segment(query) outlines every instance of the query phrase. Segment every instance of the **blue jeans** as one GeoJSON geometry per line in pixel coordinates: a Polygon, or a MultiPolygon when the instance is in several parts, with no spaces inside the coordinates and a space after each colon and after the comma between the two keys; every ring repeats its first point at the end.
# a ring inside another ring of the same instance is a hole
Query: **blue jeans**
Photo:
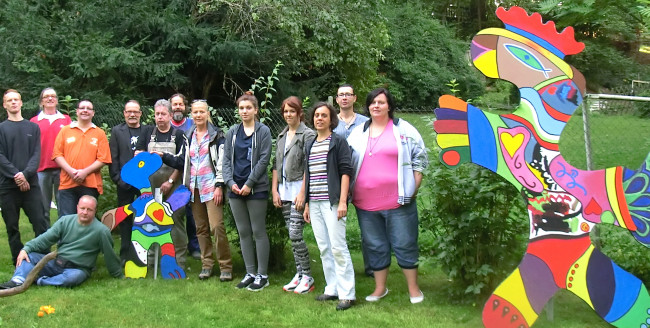
{"type": "Polygon", "coordinates": [[[403,205],[395,209],[376,211],[367,211],[357,208],[357,215],[362,235],[365,241],[369,258],[369,263],[371,268],[376,271],[382,270],[389,267],[391,263],[391,247],[394,252],[399,266],[404,269],[414,269],[418,267],[418,258],[419,254],[418,241],[418,221],[417,206],[414,200],[411,203],[403,205]]]}
{"type": "Polygon", "coordinates": [[[85,195],[89,195],[98,198],[99,194],[98,189],[82,186],[78,186],[72,188],[59,190],[59,204],[57,204],[59,218],[65,215],[76,214],[77,212],[77,205],[80,198],[85,195]]]}
{"type": "Polygon", "coordinates": [[[52,199],[52,195],[54,194],[55,201],[58,207],[59,203],[59,195],[58,191],[60,178],[60,169],[56,168],[46,169],[37,173],[38,177],[39,185],[41,190],[44,210],[44,215],[48,222],[50,222],[50,207],[52,199]]]}
{"type": "MultiPolygon", "coordinates": [[[[64,268],[58,265],[55,260],[49,260],[38,275],[37,285],[44,286],[74,287],[79,285],[88,279],[89,275],[86,271],[76,268],[64,268]]],[[[23,261],[16,269],[12,279],[15,283],[23,283],[29,273],[34,267],[45,255],[40,253],[33,252],[28,254],[29,258],[31,262],[23,261]]]]}

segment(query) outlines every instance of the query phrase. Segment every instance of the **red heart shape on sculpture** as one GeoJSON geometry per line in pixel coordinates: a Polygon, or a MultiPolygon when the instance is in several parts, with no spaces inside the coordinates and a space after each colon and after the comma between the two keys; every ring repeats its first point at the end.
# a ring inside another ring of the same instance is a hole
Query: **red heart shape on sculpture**
{"type": "Polygon", "coordinates": [[[164,215],[164,211],[163,209],[159,209],[154,211],[153,212],[153,218],[158,221],[161,222],[163,221],[164,215]]]}
{"type": "Polygon", "coordinates": [[[590,215],[591,214],[599,215],[602,213],[602,209],[598,203],[592,198],[587,206],[584,210],[584,214],[590,215]]]}

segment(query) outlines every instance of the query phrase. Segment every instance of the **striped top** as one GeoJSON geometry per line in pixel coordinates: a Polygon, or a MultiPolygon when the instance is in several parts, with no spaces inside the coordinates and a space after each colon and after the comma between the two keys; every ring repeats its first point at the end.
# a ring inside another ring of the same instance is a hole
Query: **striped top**
{"type": "MultiPolygon", "coordinates": [[[[190,190],[198,189],[200,196],[200,202],[203,203],[212,200],[214,195],[216,180],[214,172],[213,173],[212,163],[209,152],[209,133],[205,133],[202,140],[198,140],[198,134],[194,132],[190,142],[189,154],[190,162],[190,190]]],[[[194,191],[191,197],[191,201],[195,201],[194,191]]]]}
{"type": "Polygon", "coordinates": [[[309,200],[329,200],[327,180],[327,168],[326,170],[327,158],[331,138],[331,134],[329,137],[322,141],[315,140],[311,149],[308,160],[308,167],[310,176],[309,183],[309,200]]]}

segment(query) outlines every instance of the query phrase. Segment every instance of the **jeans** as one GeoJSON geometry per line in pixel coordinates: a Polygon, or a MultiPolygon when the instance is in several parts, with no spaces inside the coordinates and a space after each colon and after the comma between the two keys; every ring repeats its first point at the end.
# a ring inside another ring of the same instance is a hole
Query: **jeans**
{"type": "Polygon", "coordinates": [[[355,300],[355,282],[353,265],[346,240],[346,217],[338,219],[337,214],[338,205],[332,206],[329,200],[309,200],[309,212],[314,235],[317,242],[320,253],[326,284],[324,294],[331,295],[338,295],[340,300],[355,300]]]}
{"type": "Polygon", "coordinates": [[[57,204],[58,210],[59,218],[65,215],[76,214],[77,212],[77,205],[80,198],[85,195],[89,195],[98,198],[99,194],[98,189],[82,186],[78,186],[72,188],[59,190],[59,204],[57,204]]]}
{"type": "Polygon", "coordinates": [[[50,209],[53,193],[57,207],[59,204],[59,195],[58,191],[60,178],[60,169],[56,168],[49,168],[51,169],[46,169],[37,173],[38,177],[39,185],[41,190],[44,210],[44,215],[47,221],[51,223],[50,218],[50,209]]]}
{"type": "Polygon", "coordinates": [[[403,205],[395,209],[375,211],[367,211],[357,208],[357,214],[361,232],[364,238],[369,257],[369,263],[371,268],[376,271],[382,270],[390,266],[391,260],[391,247],[393,250],[399,266],[404,269],[414,269],[418,267],[418,258],[419,254],[418,243],[418,223],[417,206],[414,200],[413,202],[403,205]]]}
{"type": "Polygon", "coordinates": [[[22,208],[31,223],[35,236],[38,236],[46,231],[50,226],[49,222],[44,218],[43,212],[40,188],[36,185],[32,185],[30,190],[23,192],[17,189],[0,189],[0,206],[2,209],[1,215],[5,223],[12,259],[14,265],[20,251],[24,246],[21,240],[19,225],[20,209],[22,208]]]}
{"type": "MultiPolygon", "coordinates": [[[[89,273],[81,269],[75,268],[64,268],[56,264],[56,260],[50,260],[42,269],[38,275],[37,285],[44,286],[74,287],[79,285],[89,278],[89,273]]],[[[33,252],[28,254],[30,262],[24,260],[16,269],[12,278],[14,282],[22,284],[25,280],[27,276],[38,262],[38,261],[46,255],[44,254],[33,252]]]]}
{"type": "Polygon", "coordinates": [[[220,272],[232,272],[232,261],[230,247],[223,219],[223,205],[216,206],[213,200],[209,200],[203,203],[200,202],[199,192],[196,188],[194,191],[195,197],[195,201],[190,203],[193,211],[196,224],[196,235],[200,247],[202,266],[203,269],[212,269],[215,263],[213,252],[214,247],[216,244],[216,256],[219,263],[220,272]],[[214,238],[214,243],[211,239],[214,238]]]}

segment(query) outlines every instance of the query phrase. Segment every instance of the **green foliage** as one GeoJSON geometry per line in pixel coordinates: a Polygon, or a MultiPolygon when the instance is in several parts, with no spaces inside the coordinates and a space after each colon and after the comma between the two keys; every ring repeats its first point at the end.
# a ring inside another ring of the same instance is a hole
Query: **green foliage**
{"type": "Polygon", "coordinates": [[[619,227],[608,225],[600,225],[600,229],[601,233],[600,238],[603,246],[602,251],[608,256],[617,264],[637,277],[646,283],[650,283],[650,263],[647,254],[649,249],[637,242],[629,232],[619,227]]]}
{"type": "Polygon", "coordinates": [[[257,90],[263,93],[263,99],[259,105],[259,110],[260,122],[265,123],[265,121],[269,119],[270,111],[269,107],[273,104],[272,100],[273,96],[278,91],[274,88],[274,84],[279,81],[278,74],[280,67],[284,66],[281,61],[277,61],[277,62],[271,74],[267,77],[261,76],[255,80],[251,86],[250,90],[254,92],[257,90]]]}
{"type": "Polygon", "coordinates": [[[453,31],[442,25],[425,9],[407,2],[398,4],[388,4],[383,7],[383,13],[388,19],[388,23],[391,43],[384,53],[384,58],[381,62],[380,71],[385,73],[383,80],[399,102],[408,106],[434,106],[440,96],[449,92],[446,84],[454,79],[458,88],[456,94],[465,98],[474,98],[483,92],[483,86],[475,69],[470,66],[465,55],[466,50],[470,48],[467,43],[458,41],[454,36],[453,31]]]}
{"type": "Polygon", "coordinates": [[[419,198],[420,216],[423,237],[432,242],[422,251],[426,261],[435,259],[452,282],[449,292],[454,296],[472,300],[485,297],[506,277],[521,259],[524,253],[528,222],[524,204],[516,190],[507,182],[488,170],[472,165],[464,165],[455,170],[450,170],[437,163],[433,163],[432,167],[425,175],[419,198]]]}

